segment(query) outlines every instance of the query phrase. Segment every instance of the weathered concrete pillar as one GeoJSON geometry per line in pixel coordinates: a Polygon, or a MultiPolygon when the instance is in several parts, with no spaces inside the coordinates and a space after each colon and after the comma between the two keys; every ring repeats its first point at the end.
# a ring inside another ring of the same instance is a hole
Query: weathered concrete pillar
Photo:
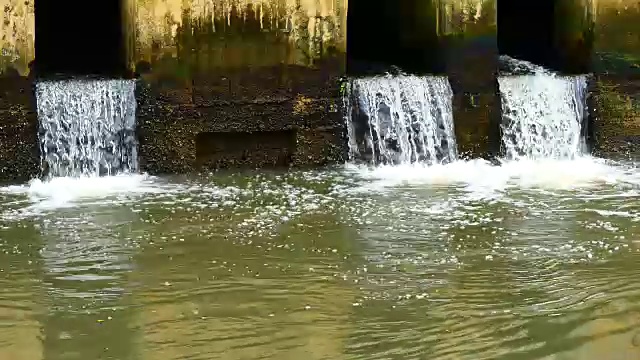
{"type": "Polygon", "coordinates": [[[240,2],[223,0],[185,1],[135,0],[136,52],[136,71],[141,77],[138,95],[139,154],[142,170],[154,173],[182,172],[195,170],[245,166],[253,167],[322,164],[341,160],[344,146],[339,79],[345,72],[346,0],[249,0],[240,2]]]}
{"type": "Polygon", "coordinates": [[[90,4],[85,1],[79,0],[51,1],[47,0],[35,0],[35,38],[36,66],[38,76],[46,77],[57,74],[82,75],[126,76],[128,67],[126,54],[124,10],[125,0],[114,0],[94,2],[90,4]]]}
{"type": "Polygon", "coordinates": [[[454,94],[453,105],[456,135],[459,151],[463,156],[482,157],[495,155],[499,149],[500,98],[498,93],[496,76],[498,67],[498,52],[496,34],[496,0],[439,0],[439,30],[443,51],[446,55],[446,71],[454,94]]]}
{"type": "Polygon", "coordinates": [[[418,74],[437,73],[444,73],[444,58],[440,48],[438,36],[438,0],[350,0],[349,5],[347,23],[348,30],[347,39],[347,72],[351,75],[359,75],[383,73],[397,67],[406,72],[418,74]]]}
{"type": "Polygon", "coordinates": [[[591,55],[593,46],[593,22],[591,0],[548,0],[526,1],[497,0],[498,28],[498,45],[500,54],[531,62],[564,73],[571,74],[586,73],[590,72],[591,55]]]}

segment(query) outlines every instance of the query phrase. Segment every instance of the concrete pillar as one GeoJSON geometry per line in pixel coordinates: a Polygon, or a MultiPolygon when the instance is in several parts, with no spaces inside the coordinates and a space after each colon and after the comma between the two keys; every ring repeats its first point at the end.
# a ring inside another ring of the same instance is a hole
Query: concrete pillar
{"type": "Polygon", "coordinates": [[[499,149],[500,98],[498,93],[496,77],[498,65],[498,54],[496,34],[496,0],[439,0],[439,22],[438,27],[443,51],[446,55],[446,71],[454,94],[453,101],[454,120],[459,152],[467,156],[482,157],[495,155],[499,149]]]}

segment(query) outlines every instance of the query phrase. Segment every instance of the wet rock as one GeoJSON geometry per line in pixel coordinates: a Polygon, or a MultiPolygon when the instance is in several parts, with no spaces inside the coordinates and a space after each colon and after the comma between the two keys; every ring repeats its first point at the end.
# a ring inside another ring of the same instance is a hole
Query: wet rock
{"type": "Polygon", "coordinates": [[[31,82],[25,77],[0,77],[0,183],[12,183],[26,181],[38,175],[39,171],[39,156],[37,132],[38,127],[35,109],[35,102],[31,88],[31,82]]]}

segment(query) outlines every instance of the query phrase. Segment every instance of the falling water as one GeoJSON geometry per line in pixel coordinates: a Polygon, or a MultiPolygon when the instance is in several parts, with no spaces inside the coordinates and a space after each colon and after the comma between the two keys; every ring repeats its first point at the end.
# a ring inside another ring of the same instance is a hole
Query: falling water
{"type": "Polygon", "coordinates": [[[452,108],[452,90],[446,77],[421,77],[401,75],[402,76],[387,76],[353,80],[348,86],[345,100],[350,159],[355,160],[364,157],[375,163],[390,164],[403,164],[421,162],[430,164],[452,161],[457,157],[457,151],[454,130],[452,108]]]}
{"type": "MultiPolygon", "coordinates": [[[[586,108],[587,77],[583,75],[577,76],[560,76],[533,65],[530,69],[533,74],[498,77],[502,101],[503,122],[502,127],[502,146],[507,159],[573,159],[585,153],[585,139],[582,131],[586,108]]],[[[518,65],[522,66],[523,62],[518,60],[518,65]]]]}
{"type": "Polygon", "coordinates": [[[36,83],[37,110],[40,126],[39,136],[43,169],[49,177],[70,177],[113,175],[137,170],[137,144],[135,138],[135,118],[136,102],[134,92],[136,83],[132,80],[67,80],[63,81],[45,81],[36,83]]]}

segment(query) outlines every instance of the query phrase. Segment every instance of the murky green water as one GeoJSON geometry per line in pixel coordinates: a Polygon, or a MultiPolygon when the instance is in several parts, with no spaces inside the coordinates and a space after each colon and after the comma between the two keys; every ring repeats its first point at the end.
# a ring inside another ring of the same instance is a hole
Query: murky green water
{"type": "Polygon", "coordinates": [[[131,177],[79,180],[2,189],[0,202],[0,359],[336,359],[640,359],[640,172],[633,164],[609,166],[599,161],[583,161],[497,167],[470,162],[439,168],[382,168],[375,171],[340,169],[285,173],[225,174],[185,178],[153,178],[131,177]]]}

